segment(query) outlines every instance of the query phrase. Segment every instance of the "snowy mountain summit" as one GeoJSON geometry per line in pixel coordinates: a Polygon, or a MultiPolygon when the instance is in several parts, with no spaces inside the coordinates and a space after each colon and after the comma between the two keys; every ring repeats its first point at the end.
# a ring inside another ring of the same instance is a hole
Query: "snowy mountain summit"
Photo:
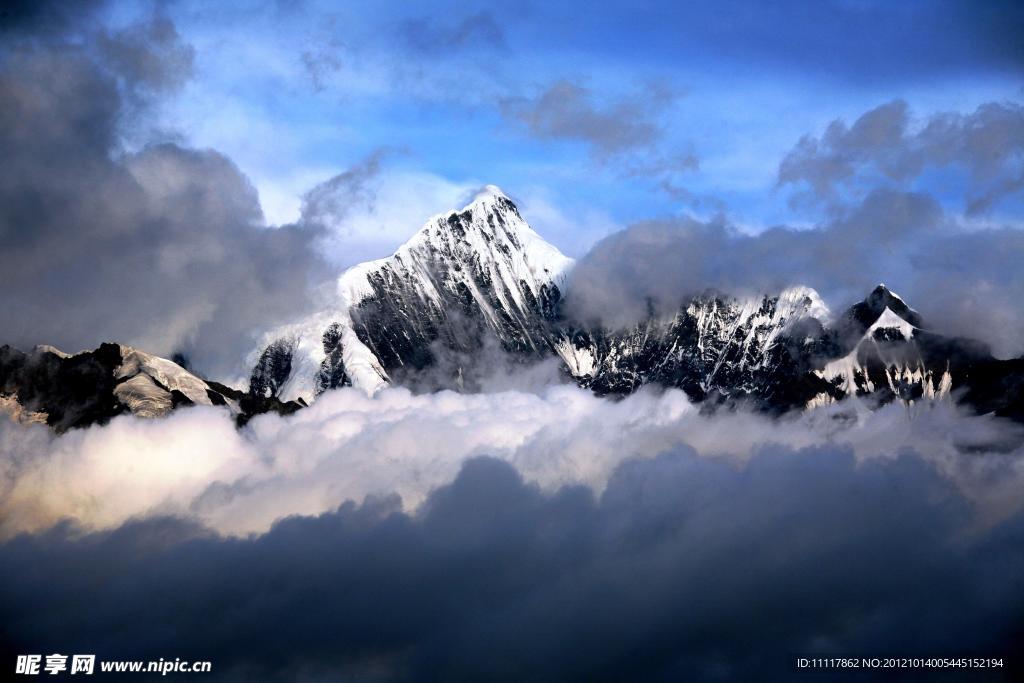
{"type": "Polygon", "coordinates": [[[740,298],[709,290],[684,303],[673,317],[645,319],[631,328],[610,330],[576,325],[561,314],[573,262],[531,229],[511,199],[495,186],[487,186],[464,208],[435,216],[391,256],[352,267],[338,277],[335,303],[304,321],[274,331],[252,355],[251,393],[261,397],[308,402],[332,387],[354,386],[371,393],[390,383],[421,389],[473,389],[471,378],[499,358],[523,363],[548,358],[560,361],[565,378],[601,394],[627,394],[649,383],[680,388],[696,401],[751,403],[772,412],[825,404],[855,395],[874,404],[947,396],[960,386],[977,398],[989,395],[995,374],[986,363],[999,362],[974,346],[927,332],[919,314],[882,284],[840,316],[833,315],[813,289],[804,287],[740,298]]]}
{"type": "Polygon", "coordinates": [[[262,395],[310,401],[326,389],[350,384],[372,393],[389,382],[411,381],[438,362],[438,354],[474,354],[491,341],[509,353],[542,356],[551,352],[553,338],[549,323],[554,320],[566,276],[574,262],[541,238],[523,219],[514,203],[496,186],[488,185],[460,210],[434,216],[391,256],[352,267],[338,278],[336,307],[273,332],[256,358],[250,389],[262,395]]]}

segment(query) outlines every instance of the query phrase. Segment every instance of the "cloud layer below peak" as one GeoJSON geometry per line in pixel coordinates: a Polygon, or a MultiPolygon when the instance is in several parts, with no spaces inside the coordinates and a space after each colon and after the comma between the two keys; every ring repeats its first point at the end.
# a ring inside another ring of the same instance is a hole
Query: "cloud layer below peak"
{"type": "Polygon", "coordinates": [[[589,680],[597,676],[651,680],[712,680],[793,675],[789,655],[821,653],[967,653],[1007,657],[1024,612],[1018,581],[1024,566],[1021,429],[998,420],[961,416],[947,403],[841,416],[826,410],[781,423],[745,413],[703,417],[677,392],[639,394],[613,403],[567,386],[542,393],[416,396],[391,388],[372,400],[349,390],[334,391],[292,418],[260,417],[239,433],[219,411],[189,408],[163,420],[115,419],[110,425],[53,437],[45,430],[2,424],[5,531],[37,529],[0,542],[0,601],[8,646],[19,652],[98,652],[104,657],[210,659],[216,680],[321,680],[348,676],[368,680],[589,680]]]}

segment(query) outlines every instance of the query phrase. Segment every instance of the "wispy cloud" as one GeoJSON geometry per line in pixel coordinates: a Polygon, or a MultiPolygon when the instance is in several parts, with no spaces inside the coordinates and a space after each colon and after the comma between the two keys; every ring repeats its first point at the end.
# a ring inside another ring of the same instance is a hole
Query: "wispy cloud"
{"type": "Polygon", "coordinates": [[[483,52],[499,50],[504,52],[508,47],[505,35],[500,23],[489,10],[481,10],[461,17],[449,18],[440,18],[436,16],[414,18],[402,22],[400,26],[400,34],[409,48],[418,53],[435,57],[448,55],[469,49],[483,52]]]}
{"type": "Polygon", "coordinates": [[[699,169],[699,160],[692,150],[677,150],[667,140],[666,129],[662,119],[682,95],[680,91],[661,83],[651,83],[626,96],[609,99],[601,99],[590,89],[570,80],[560,80],[552,83],[532,97],[505,97],[498,103],[505,118],[517,124],[532,137],[549,140],[574,141],[585,145],[596,162],[616,169],[621,176],[657,179],[662,188],[675,189],[675,178],[680,174],[699,169]]]}

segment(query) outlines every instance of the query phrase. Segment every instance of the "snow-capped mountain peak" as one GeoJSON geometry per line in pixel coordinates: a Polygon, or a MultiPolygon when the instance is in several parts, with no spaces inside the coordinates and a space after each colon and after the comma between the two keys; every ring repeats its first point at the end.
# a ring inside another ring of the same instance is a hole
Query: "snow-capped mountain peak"
{"type": "Polygon", "coordinates": [[[114,369],[114,379],[118,382],[113,394],[135,414],[149,417],[163,415],[169,412],[173,406],[173,392],[178,392],[196,405],[213,405],[208,384],[172,361],[143,352],[130,346],[120,345],[122,363],[114,369]]]}
{"type": "MultiPolygon", "coordinates": [[[[846,351],[842,356],[830,360],[816,373],[845,396],[867,396],[896,397],[910,402],[919,397],[940,398],[949,394],[953,385],[949,366],[929,366],[918,345],[918,334],[922,325],[920,315],[901,298],[881,283],[863,301],[853,306],[844,316],[840,330],[840,341],[846,351]]],[[[811,406],[831,402],[830,394],[823,393],[812,399],[811,406]]]]}
{"type": "Polygon", "coordinates": [[[670,321],[651,319],[627,330],[578,332],[558,344],[556,350],[578,382],[600,393],[625,393],[651,382],[683,387],[693,396],[702,397],[712,393],[741,397],[768,385],[777,371],[786,364],[787,349],[794,341],[805,346],[808,335],[816,339],[830,315],[827,307],[814,289],[799,286],[789,288],[778,294],[762,294],[736,298],[713,290],[695,297],[683,306],[670,321]]]}
{"type": "Polygon", "coordinates": [[[903,298],[888,288],[884,283],[879,283],[861,304],[854,307],[862,317],[862,321],[868,323],[869,326],[888,309],[891,313],[919,328],[922,324],[920,314],[906,303],[903,298]]]}
{"type": "Polygon", "coordinates": [[[433,356],[431,345],[439,342],[458,351],[466,352],[481,344],[482,334],[491,335],[504,349],[537,353],[547,348],[547,320],[551,319],[573,261],[543,239],[524,220],[515,204],[497,186],[487,185],[463,208],[434,216],[390,257],[355,265],[338,277],[337,303],[328,310],[269,335],[256,365],[252,385],[258,393],[311,400],[323,389],[348,383],[372,393],[392,380],[392,372],[409,373],[429,365],[433,356]]]}
{"type": "Polygon", "coordinates": [[[338,292],[347,305],[354,306],[373,293],[368,278],[386,266],[399,265],[417,274],[424,283],[424,293],[436,302],[440,297],[429,273],[438,260],[453,259],[462,266],[475,261],[496,265],[495,273],[506,284],[522,279],[529,284],[544,281],[562,283],[575,262],[535,232],[522,217],[513,201],[496,185],[485,185],[464,208],[432,216],[411,238],[398,248],[392,256],[356,265],[345,271],[338,280],[338,292]]]}

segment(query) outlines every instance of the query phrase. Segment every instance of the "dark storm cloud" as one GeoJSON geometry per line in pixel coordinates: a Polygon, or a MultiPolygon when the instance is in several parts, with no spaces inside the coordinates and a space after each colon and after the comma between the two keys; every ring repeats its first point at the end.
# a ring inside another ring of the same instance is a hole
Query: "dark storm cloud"
{"type": "Polygon", "coordinates": [[[951,167],[968,175],[964,208],[971,214],[984,211],[1005,197],[1021,193],[1024,188],[1024,107],[1014,102],[992,102],[981,105],[971,114],[942,113],[931,116],[919,126],[914,126],[905,101],[895,100],[865,113],[850,126],[841,120],[833,121],[822,136],[804,136],[780,164],[778,178],[780,185],[806,183],[817,200],[834,201],[842,190],[856,190],[883,182],[904,186],[921,176],[925,171],[951,167]]]}
{"type": "Polygon", "coordinates": [[[256,191],[233,163],[217,153],[164,144],[125,154],[119,142],[121,128],[145,115],[145,104],[154,96],[181,86],[192,70],[192,52],[166,18],[157,17],[113,33],[97,29],[73,43],[52,32],[25,33],[0,53],[0,227],[0,269],[4,274],[0,323],[4,343],[25,347],[44,342],[74,351],[109,340],[138,345],[160,355],[180,351],[190,355],[199,370],[217,373],[232,370],[259,328],[301,308],[310,279],[318,276],[321,264],[310,247],[320,232],[307,226],[265,230],[256,191]]]}
{"type": "Polygon", "coordinates": [[[801,284],[818,288],[822,294],[841,299],[864,294],[885,275],[893,276],[905,270],[908,256],[901,249],[911,239],[943,230],[945,220],[940,207],[927,195],[877,190],[847,214],[817,229],[803,230],[775,227],[753,236],[742,232],[722,217],[706,221],[689,218],[644,221],[602,240],[574,267],[569,287],[569,310],[584,320],[598,319],[613,325],[624,325],[643,317],[651,304],[659,314],[672,314],[684,300],[709,288],[740,294],[775,292],[786,286],[801,284]]]}
{"type": "Polygon", "coordinates": [[[469,460],[453,483],[434,492],[417,515],[400,513],[395,500],[373,499],[320,516],[284,518],[263,536],[224,540],[182,520],[135,521],[110,532],[81,536],[68,527],[8,541],[0,549],[0,606],[7,652],[95,652],[101,657],[210,659],[219,678],[409,680],[725,680],[789,677],[794,653],[972,653],[1007,657],[1024,617],[1019,577],[1024,569],[1024,518],[1019,513],[994,528],[972,527],[972,509],[930,466],[910,453],[856,465],[851,454],[831,446],[794,451],[766,447],[743,468],[697,456],[685,447],[656,458],[624,462],[598,499],[587,487],[568,487],[548,496],[525,484],[510,465],[491,459],[469,460]]]}

